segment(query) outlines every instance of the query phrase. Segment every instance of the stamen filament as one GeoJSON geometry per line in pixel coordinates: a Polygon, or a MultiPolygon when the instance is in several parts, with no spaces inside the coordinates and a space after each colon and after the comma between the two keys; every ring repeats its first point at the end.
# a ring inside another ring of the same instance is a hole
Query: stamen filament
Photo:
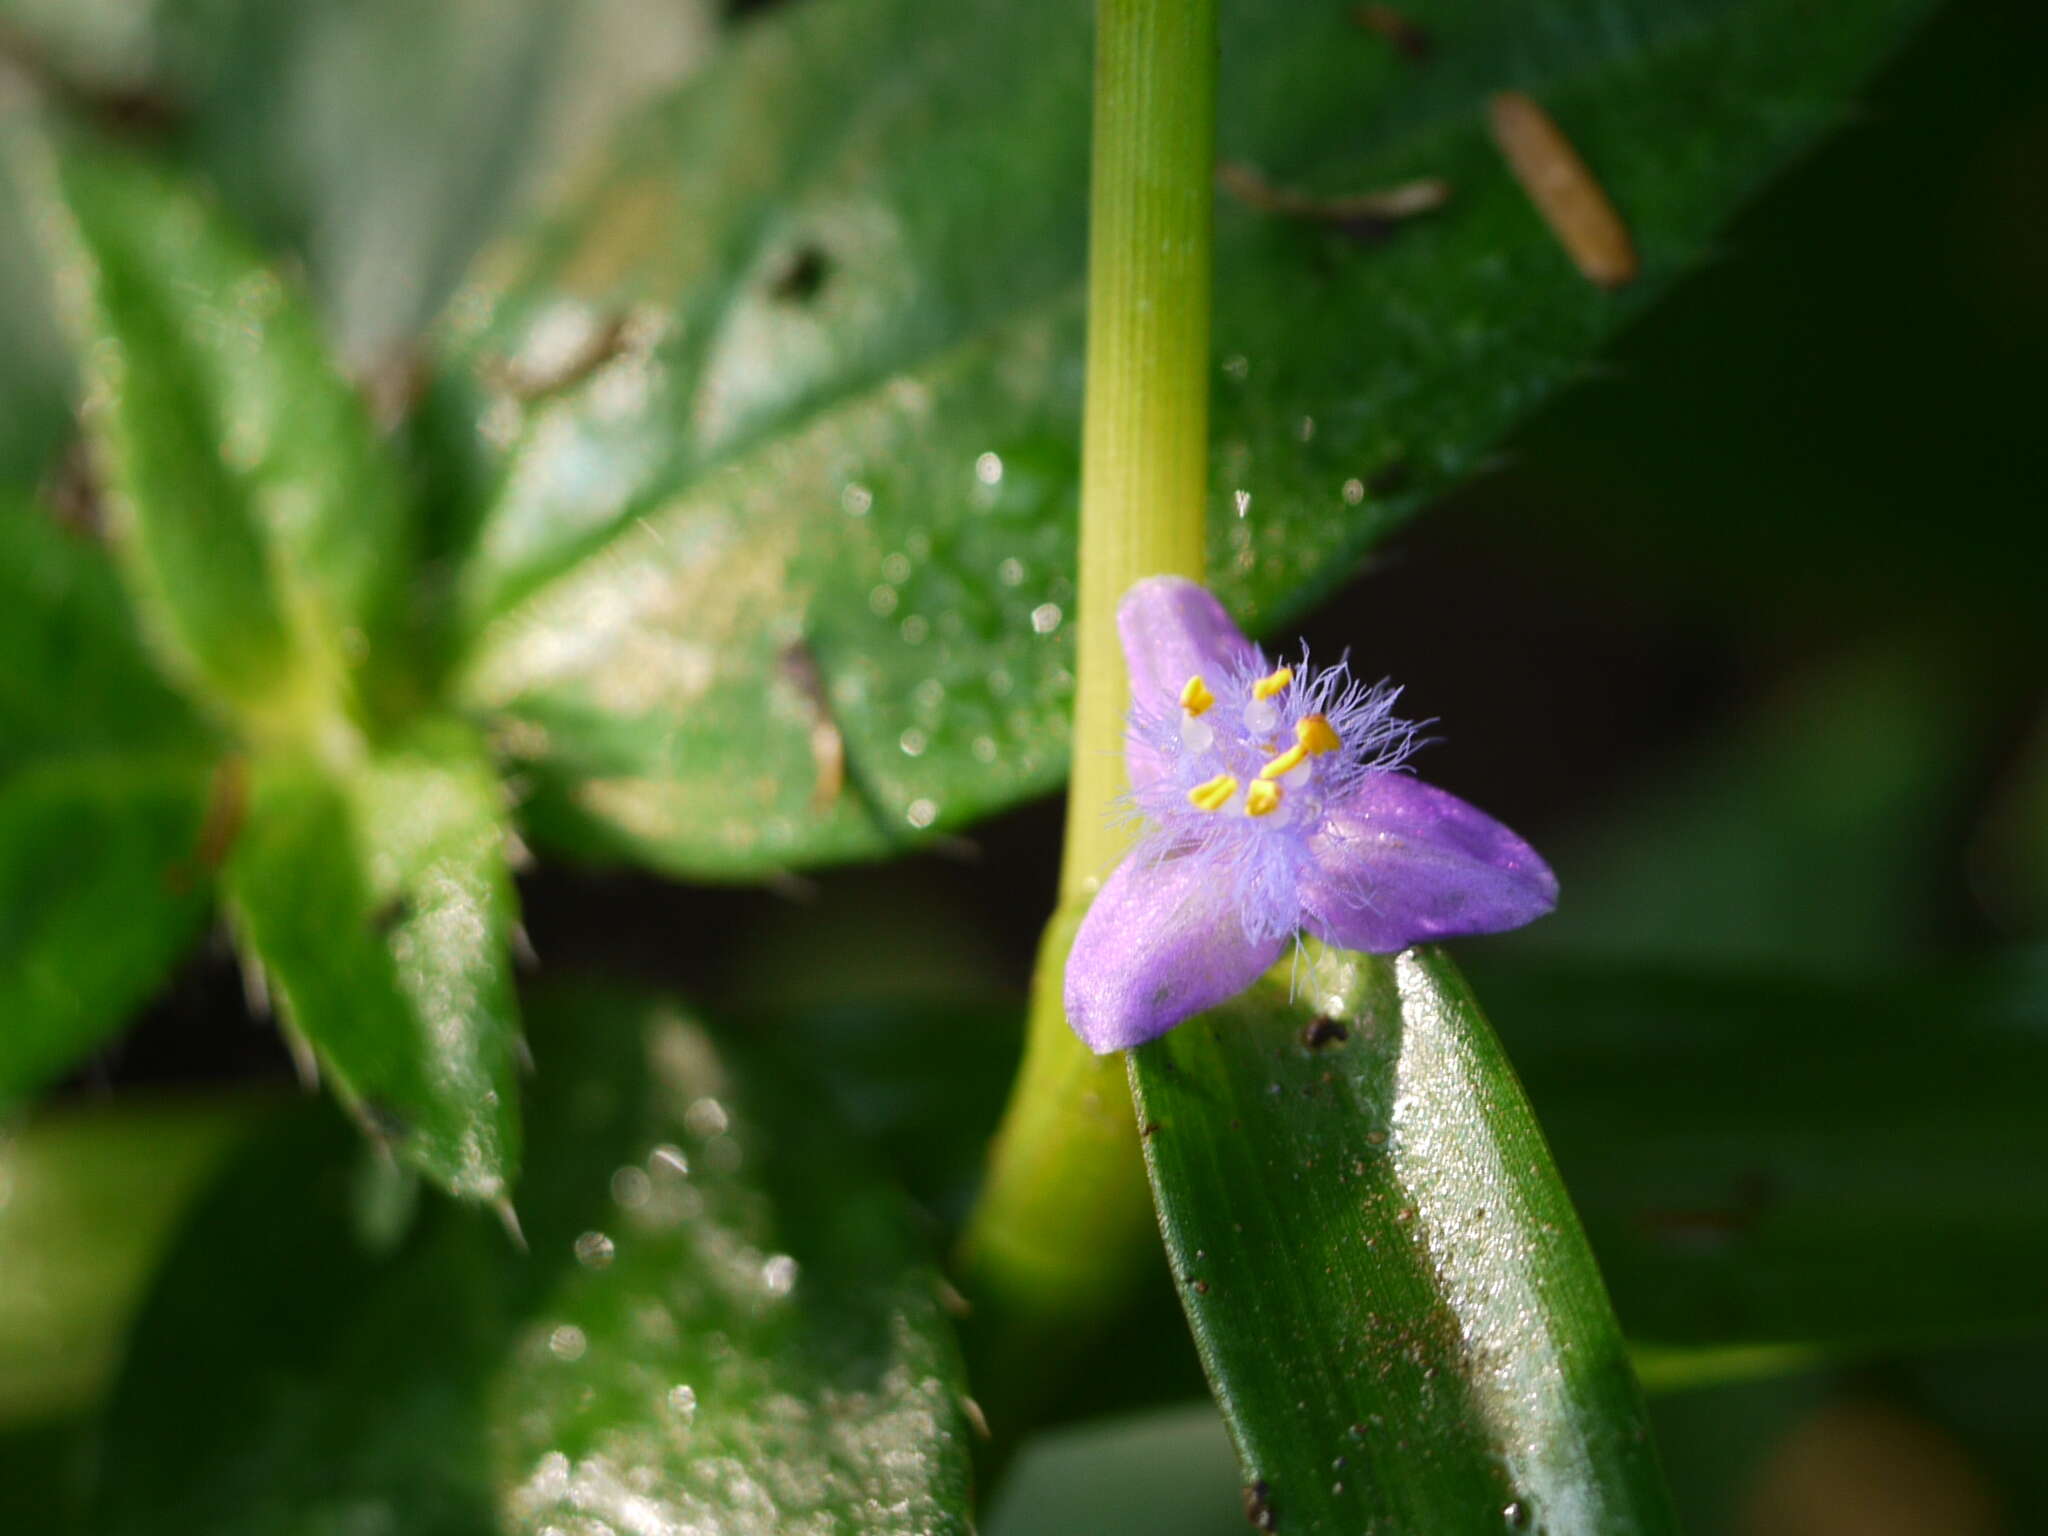
{"type": "Polygon", "coordinates": [[[1190,803],[1203,811],[1214,812],[1229,804],[1239,788],[1239,780],[1227,773],[1221,773],[1190,790],[1187,797],[1190,803]]]}
{"type": "Polygon", "coordinates": [[[1307,761],[1310,749],[1299,743],[1272,759],[1261,768],[1258,776],[1260,780],[1278,780],[1307,761]]]}

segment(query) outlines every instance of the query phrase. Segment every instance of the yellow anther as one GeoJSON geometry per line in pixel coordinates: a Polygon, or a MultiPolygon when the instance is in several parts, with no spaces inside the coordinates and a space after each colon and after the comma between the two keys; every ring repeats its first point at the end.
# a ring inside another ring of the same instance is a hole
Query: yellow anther
{"type": "Polygon", "coordinates": [[[1181,708],[1191,717],[1198,717],[1207,712],[1215,702],[1213,694],[1201,676],[1198,674],[1190,677],[1182,689],[1179,699],[1181,708]]]}
{"type": "Polygon", "coordinates": [[[1272,673],[1256,681],[1252,689],[1253,697],[1258,700],[1269,700],[1291,684],[1293,673],[1291,667],[1282,667],[1272,673]]]}
{"type": "Polygon", "coordinates": [[[1282,797],[1281,787],[1264,777],[1253,782],[1246,791],[1245,808],[1248,815],[1256,817],[1268,815],[1279,808],[1282,797]]]}
{"type": "Polygon", "coordinates": [[[1274,758],[1262,767],[1259,774],[1259,780],[1277,780],[1306,762],[1310,752],[1305,745],[1297,744],[1274,758]]]}
{"type": "Polygon", "coordinates": [[[1222,773],[1190,790],[1187,797],[1191,804],[1202,810],[1212,812],[1220,810],[1229,803],[1239,788],[1239,780],[1227,773],[1222,773]]]}
{"type": "Polygon", "coordinates": [[[1312,714],[1301,718],[1296,727],[1297,744],[1310,755],[1319,755],[1338,750],[1342,745],[1341,740],[1324,717],[1318,714],[1312,714]]]}

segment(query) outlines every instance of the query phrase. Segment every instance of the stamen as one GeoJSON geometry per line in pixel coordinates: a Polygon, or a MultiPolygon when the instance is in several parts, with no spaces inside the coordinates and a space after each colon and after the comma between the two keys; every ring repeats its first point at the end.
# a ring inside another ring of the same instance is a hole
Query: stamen
{"type": "Polygon", "coordinates": [[[1281,787],[1267,779],[1262,778],[1254,781],[1246,791],[1245,808],[1247,814],[1254,817],[1261,817],[1271,814],[1280,807],[1282,796],[1281,787]]]}
{"type": "Polygon", "coordinates": [[[1199,809],[1209,812],[1217,811],[1229,804],[1239,788],[1239,780],[1227,773],[1221,773],[1190,790],[1187,797],[1190,803],[1199,809]]]}
{"type": "Polygon", "coordinates": [[[1296,726],[1297,745],[1309,755],[1319,755],[1339,750],[1342,745],[1341,739],[1323,715],[1312,714],[1303,717],[1296,726]]]}
{"type": "Polygon", "coordinates": [[[1260,770],[1258,777],[1262,780],[1279,780],[1294,769],[1303,765],[1309,757],[1309,748],[1304,744],[1297,744],[1265,764],[1260,770]]]}
{"type": "Polygon", "coordinates": [[[1253,683],[1252,692],[1254,699],[1263,700],[1270,699],[1286,688],[1293,679],[1293,668],[1284,666],[1253,683]]]}
{"type": "Polygon", "coordinates": [[[1189,717],[1199,717],[1208,711],[1216,700],[1201,675],[1197,674],[1188,679],[1179,696],[1180,706],[1189,717]]]}

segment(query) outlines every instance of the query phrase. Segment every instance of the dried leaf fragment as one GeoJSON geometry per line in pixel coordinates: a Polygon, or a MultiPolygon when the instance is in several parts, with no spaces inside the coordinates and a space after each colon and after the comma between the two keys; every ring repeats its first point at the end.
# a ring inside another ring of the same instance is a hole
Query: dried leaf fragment
{"type": "Polygon", "coordinates": [[[1630,236],[1618,212],[1579,154],[1544,108],[1526,93],[1511,91],[1495,94],[1488,103],[1492,135],[1517,179],[1580,272],[1596,285],[1612,289],[1628,283],[1638,274],[1638,259],[1630,236]]]}

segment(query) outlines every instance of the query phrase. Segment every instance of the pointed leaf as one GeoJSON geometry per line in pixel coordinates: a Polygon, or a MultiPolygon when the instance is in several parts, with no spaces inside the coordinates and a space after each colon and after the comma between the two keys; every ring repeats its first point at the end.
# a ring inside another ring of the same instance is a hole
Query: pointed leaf
{"type": "Polygon", "coordinates": [[[584,996],[537,1008],[531,1158],[520,1213],[533,1250],[521,1255],[484,1213],[435,1205],[395,1252],[377,1254],[350,1230],[346,1140],[307,1124],[240,1163],[189,1228],[144,1316],[111,1412],[95,1529],[116,1536],[173,1529],[195,1536],[295,1536],[375,1522],[392,1536],[569,1531],[845,1532],[847,1536],[949,1536],[969,1530],[963,1384],[948,1325],[899,1196],[879,1182],[788,1073],[727,1052],[675,1007],[645,1000],[584,996]]]}
{"type": "Polygon", "coordinates": [[[246,962],[266,978],[286,1026],[304,1038],[337,1091],[374,1135],[455,1194],[486,1201],[505,1198],[517,1169],[519,1136],[514,1075],[519,1030],[509,959],[517,907],[504,855],[508,833],[502,790],[488,762],[461,728],[444,724],[339,775],[314,762],[282,757],[257,764],[246,828],[222,875],[228,912],[246,962]]]}
{"type": "Polygon", "coordinates": [[[396,479],[354,390],[336,373],[304,302],[228,226],[217,210],[167,173],[107,149],[67,140],[57,148],[52,187],[69,218],[57,271],[86,379],[90,425],[108,494],[109,518],[138,607],[169,664],[202,694],[268,722],[333,710],[371,644],[391,638],[409,562],[409,532],[396,479]]]}
{"type": "Polygon", "coordinates": [[[1249,1510],[1278,1530],[1333,1533],[1379,1528],[1446,1535],[1537,1529],[1585,1534],[1674,1530],[1641,1399],[1601,1278],[1524,1097],[1469,991],[1442,953],[1419,949],[1385,960],[1308,947],[1296,976],[1284,964],[1239,1001],[1197,1019],[1129,1057],[1161,1225],[1198,1345],[1245,1465],[1249,1510]]]}
{"type": "MultiPolygon", "coordinates": [[[[1089,78],[1088,5],[818,0],[758,20],[704,77],[623,139],[612,164],[561,217],[498,258],[455,310],[484,438],[513,443],[462,581],[477,642],[466,685],[473,701],[513,717],[507,741],[536,764],[541,829],[583,847],[718,876],[872,853],[956,825],[1058,781],[1069,709],[1089,78]]],[[[1429,8],[1438,47],[1423,68],[1354,25],[1345,8],[1226,7],[1219,148],[1287,185],[1336,194],[1442,177],[1452,197],[1441,211],[1366,242],[1223,198],[1217,216],[1212,580],[1255,629],[1334,584],[1420,501],[1476,469],[1502,431],[1582,369],[1619,322],[1706,249],[1717,226],[1770,170],[1839,116],[1858,82],[1924,6],[1904,0],[1834,10],[1821,26],[1799,0],[1562,0],[1523,9],[1462,0],[1429,8]],[[1507,170],[1486,132],[1484,100],[1511,86],[1538,92],[1606,183],[1642,251],[1644,279],[1614,295],[1580,278],[1507,170]]]]}

